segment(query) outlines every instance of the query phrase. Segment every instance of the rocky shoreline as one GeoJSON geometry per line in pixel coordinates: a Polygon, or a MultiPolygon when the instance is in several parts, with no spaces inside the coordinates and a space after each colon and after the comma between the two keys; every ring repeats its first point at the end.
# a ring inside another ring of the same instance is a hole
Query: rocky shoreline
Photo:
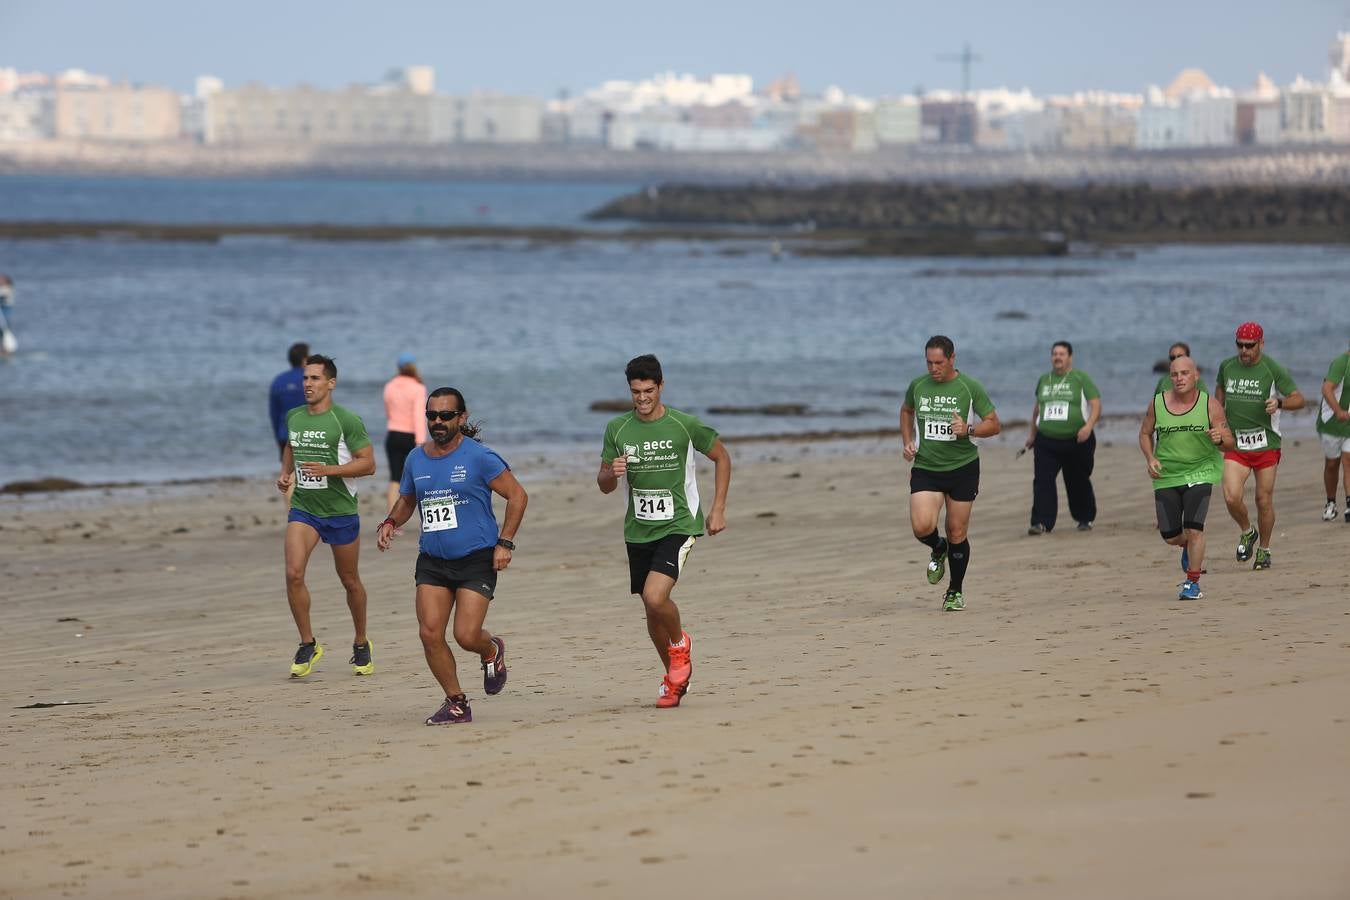
{"type": "Polygon", "coordinates": [[[436,146],[202,145],[191,142],[127,143],[52,140],[0,143],[0,175],[47,175],[203,178],[337,177],[341,178],[577,180],[646,183],[686,181],[708,184],[816,184],[860,180],[992,184],[1026,181],[1063,185],[1148,183],[1157,186],[1240,185],[1350,185],[1350,147],[1321,145],[1262,148],[1222,148],[1181,151],[1023,152],[930,146],[892,147],[864,153],[811,151],[694,153],[610,150],[596,145],[442,145],[436,146]]]}
{"type": "Polygon", "coordinates": [[[741,255],[755,248],[772,255],[825,256],[910,256],[1015,257],[1064,256],[1068,251],[1067,242],[1057,236],[983,235],[972,233],[924,234],[883,234],[857,229],[824,229],[768,228],[749,231],[707,226],[644,227],[619,230],[549,227],[452,226],[207,223],[168,223],[73,221],[0,221],[0,240],[33,240],[80,239],[215,243],[230,237],[270,237],[297,240],[326,241],[475,240],[507,243],[562,244],[580,241],[610,241],[645,243],[664,241],[720,243],[722,254],[741,255]]]}
{"type": "Polygon", "coordinates": [[[762,185],[736,187],[680,184],[651,188],[620,198],[589,214],[593,220],[620,220],[671,225],[733,225],[832,231],[851,230],[885,236],[936,236],[991,232],[1003,235],[1061,235],[1071,240],[1192,242],[1197,241],[1237,241],[1339,243],[1350,241],[1350,186],[1240,186],[1184,188],[1137,185],[1088,185],[1068,187],[1022,182],[997,185],[854,182],[802,188],[762,185]]]}

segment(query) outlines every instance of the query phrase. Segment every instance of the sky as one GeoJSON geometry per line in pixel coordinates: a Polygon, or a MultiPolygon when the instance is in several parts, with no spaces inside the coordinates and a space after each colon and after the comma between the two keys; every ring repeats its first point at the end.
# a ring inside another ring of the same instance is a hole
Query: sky
{"type": "Polygon", "coordinates": [[[327,89],[377,80],[391,67],[422,63],[435,67],[439,92],[458,93],[479,89],[548,97],[579,92],[611,79],[638,80],[661,72],[750,74],[758,86],[791,71],[810,93],[833,85],[866,97],[961,86],[961,66],[938,56],[958,53],[967,42],[983,59],[973,67],[973,87],[1027,87],[1039,95],[1087,89],[1140,92],[1151,84],[1166,85],[1183,67],[1200,67],[1222,86],[1246,88],[1261,70],[1283,85],[1299,74],[1324,81],[1329,47],[1337,31],[1350,31],[1350,0],[1134,0],[1128,3],[1087,0],[873,0],[683,0],[661,3],[604,0],[387,2],[260,0],[200,3],[181,0],[0,0],[0,67],[47,71],[76,67],[122,79],[190,91],[196,75],[215,74],[231,87],[258,80],[278,87],[306,83],[327,89]]]}

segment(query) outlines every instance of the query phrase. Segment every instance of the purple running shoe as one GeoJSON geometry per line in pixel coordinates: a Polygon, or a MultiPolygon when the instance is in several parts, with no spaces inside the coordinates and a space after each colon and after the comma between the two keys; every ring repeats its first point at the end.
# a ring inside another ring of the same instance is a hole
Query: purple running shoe
{"type": "Polygon", "coordinates": [[[495,636],[491,639],[497,649],[496,655],[492,661],[482,663],[484,675],[484,689],[486,694],[493,695],[499,694],[507,682],[508,672],[505,663],[505,650],[504,641],[495,636]]]}
{"type": "Polygon", "coordinates": [[[465,695],[461,694],[454,697],[447,697],[438,711],[424,721],[429,726],[468,723],[472,721],[472,715],[469,703],[465,695]]]}

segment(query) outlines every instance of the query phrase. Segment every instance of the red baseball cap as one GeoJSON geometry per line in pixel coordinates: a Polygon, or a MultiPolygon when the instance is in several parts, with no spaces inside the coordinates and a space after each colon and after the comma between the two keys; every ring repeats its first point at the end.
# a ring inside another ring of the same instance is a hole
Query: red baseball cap
{"type": "Polygon", "coordinates": [[[1236,336],[1237,340],[1258,341],[1263,339],[1264,333],[1261,325],[1255,322],[1250,321],[1242,323],[1237,329],[1236,336]]]}

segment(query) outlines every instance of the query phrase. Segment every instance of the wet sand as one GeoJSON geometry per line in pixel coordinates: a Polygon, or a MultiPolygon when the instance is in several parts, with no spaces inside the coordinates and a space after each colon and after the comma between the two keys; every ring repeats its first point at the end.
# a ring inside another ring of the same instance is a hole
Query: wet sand
{"type": "Polygon", "coordinates": [[[0,498],[0,567],[9,635],[5,652],[0,897],[159,897],[434,896],[539,897],[1108,897],[1343,898],[1350,895],[1350,562],[1350,525],[1321,523],[1321,461],[1314,441],[1287,448],[1279,484],[1275,569],[1254,573],[1231,558],[1236,529],[1216,502],[1204,601],[1177,602],[1177,555],[1158,540],[1142,460],[1128,441],[1099,448],[1096,482],[1102,512],[1094,532],[1025,536],[1032,466],[1005,444],[985,447],[965,613],[945,613],[922,575],[927,552],[908,533],[904,466],[895,453],[780,460],[737,467],[727,533],[698,542],[676,596],[695,642],[692,692],[678,710],[653,709],[660,674],[635,600],[627,595],[619,497],[599,495],[589,469],[572,479],[529,483],[531,508],[487,624],[509,642],[510,682],[500,697],[484,698],[475,661],[457,653],[475,711],[470,726],[423,727],[440,698],[423,662],[411,603],[415,529],[383,556],[370,546],[384,485],[365,485],[366,553],[362,554],[377,674],[355,679],[346,663],[351,628],[329,558],[321,547],[309,571],[318,633],[328,652],[308,680],[286,677],[296,639],[281,587],[281,503],[265,481],[0,498]]]}

